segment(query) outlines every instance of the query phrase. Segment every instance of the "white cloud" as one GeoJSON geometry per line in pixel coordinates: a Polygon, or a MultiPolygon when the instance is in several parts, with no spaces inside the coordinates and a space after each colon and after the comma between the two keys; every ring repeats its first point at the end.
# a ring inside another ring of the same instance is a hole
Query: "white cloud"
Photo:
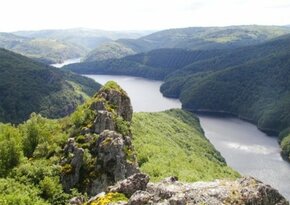
{"type": "Polygon", "coordinates": [[[289,0],[200,0],[24,0],[1,0],[0,17],[0,31],[5,31],[56,28],[63,28],[82,27],[97,28],[111,30],[159,29],[178,27],[201,26],[218,26],[248,24],[278,25],[289,24],[290,16],[290,4],[289,0]]]}

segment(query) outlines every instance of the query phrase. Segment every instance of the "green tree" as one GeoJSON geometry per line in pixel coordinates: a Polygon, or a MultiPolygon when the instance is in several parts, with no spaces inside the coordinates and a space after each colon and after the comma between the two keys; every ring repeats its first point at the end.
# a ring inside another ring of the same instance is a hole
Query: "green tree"
{"type": "Polygon", "coordinates": [[[21,155],[22,149],[21,151],[20,140],[20,134],[18,129],[8,124],[4,125],[5,124],[0,124],[0,176],[4,176],[14,167],[20,162],[21,155]]]}

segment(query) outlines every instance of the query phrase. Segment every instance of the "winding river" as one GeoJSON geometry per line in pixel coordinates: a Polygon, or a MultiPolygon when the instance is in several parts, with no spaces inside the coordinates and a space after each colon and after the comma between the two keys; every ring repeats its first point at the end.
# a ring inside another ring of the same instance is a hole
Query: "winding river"
{"type": "MultiPolygon", "coordinates": [[[[251,175],[272,186],[279,190],[284,196],[290,200],[290,164],[282,160],[278,144],[276,138],[267,136],[262,132],[257,129],[254,125],[236,118],[207,116],[205,115],[199,115],[201,125],[205,132],[206,136],[216,148],[225,157],[227,164],[244,175],[251,175]]],[[[126,76],[98,75],[85,75],[91,78],[102,84],[110,80],[114,80],[126,90],[131,99],[133,108],[135,112],[146,111],[154,112],[174,108],[180,108],[181,104],[179,100],[166,98],[159,92],[161,81],[155,81],[142,78],[126,76]]]]}

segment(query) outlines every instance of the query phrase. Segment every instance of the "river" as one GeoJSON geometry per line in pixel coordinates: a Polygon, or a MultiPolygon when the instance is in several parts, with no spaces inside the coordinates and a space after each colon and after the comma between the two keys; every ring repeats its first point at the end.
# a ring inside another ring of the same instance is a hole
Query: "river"
{"type": "MultiPolygon", "coordinates": [[[[277,189],[290,201],[290,164],[281,159],[279,145],[278,147],[277,138],[267,136],[255,127],[257,126],[236,118],[199,115],[201,125],[205,132],[206,136],[216,148],[225,157],[227,164],[239,172],[243,175],[249,175],[259,179],[277,189]]],[[[160,111],[172,108],[180,108],[181,104],[179,100],[166,98],[159,92],[161,81],[148,80],[143,78],[124,76],[100,75],[85,75],[103,84],[109,80],[114,80],[126,90],[131,99],[133,108],[135,112],[144,111],[149,111],[151,112],[160,111]]]]}
{"type": "Polygon", "coordinates": [[[72,58],[74,59],[70,59],[63,61],[65,62],[52,64],[50,65],[57,68],[60,68],[66,65],[73,64],[73,63],[77,63],[81,62],[81,58],[72,58]]]}

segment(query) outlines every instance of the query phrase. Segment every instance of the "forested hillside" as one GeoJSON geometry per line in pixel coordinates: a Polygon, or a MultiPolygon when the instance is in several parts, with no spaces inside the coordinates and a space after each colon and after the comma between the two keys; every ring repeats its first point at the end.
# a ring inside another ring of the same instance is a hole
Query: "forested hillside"
{"type": "Polygon", "coordinates": [[[114,59],[99,61],[78,63],[69,65],[64,67],[64,69],[68,69],[72,71],[77,73],[88,74],[124,74],[138,76],[153,79],[163,80],[167,75],[183,67],[196,61],[207,60],[205,59],[216,57],[225,53],[230,53],[230,50],[215,50],[195,51],[180,49],[158,49],[143,53],[137,54],[129,56],[119,59],[114,59]]]}
{"type": "Polygon", "coordinates": [[[90,79],[76,75],[70,72],[64,71],[39,63],[35,62],[28,58],[0,48],[0,122],[6,122],[19,123],[28,118],[31,113],[34,112],[40,113],[44,116],[55,118],[62,117],[74,111],[77,106],[99,89],[100,85],[90,79]]]}

